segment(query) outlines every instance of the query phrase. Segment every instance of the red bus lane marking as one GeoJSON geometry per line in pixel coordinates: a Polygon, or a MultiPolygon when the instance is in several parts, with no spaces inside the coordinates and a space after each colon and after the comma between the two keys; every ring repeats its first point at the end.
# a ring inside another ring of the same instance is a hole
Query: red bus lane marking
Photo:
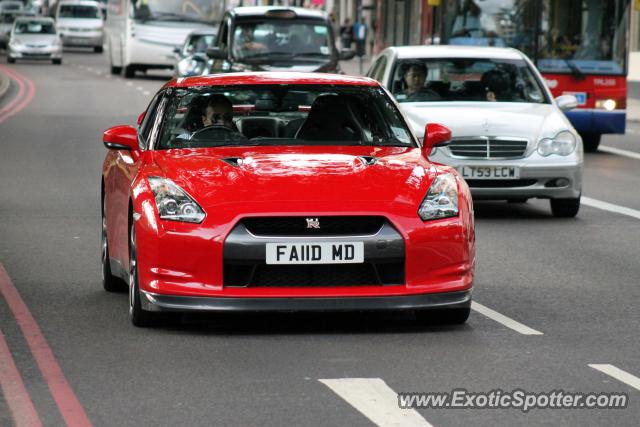
{"type": "Polygon", "coordinates": [[[1,330],[0,332],[0,387],[4,396],[15,424],[18,427],[41,427],[42,423],[27,391],[21,376],[16,366],[8,346],[1,330]]]}
{"type": "Polygon", "coordinates": [[[18,92],[14,98],[4,107],[0,111],[0,123],[1,123],[22,110],[31,102],[35,95],[35,86],[31,80],[26,77],[7,67],[0,64],[0,71],[4,73],[12,79],[18,86],[18,92]]]}
{"type": "Polygon", "coordinates": [[[92,425],[77,397],[64,375],[52,351],[33,316],[19,294],[4,268],[0,263],[0,292],[6,301],[16,320],[23,334],[33,356],[55,402],[67,426],[74,427],[83,427],[92,425]]]}

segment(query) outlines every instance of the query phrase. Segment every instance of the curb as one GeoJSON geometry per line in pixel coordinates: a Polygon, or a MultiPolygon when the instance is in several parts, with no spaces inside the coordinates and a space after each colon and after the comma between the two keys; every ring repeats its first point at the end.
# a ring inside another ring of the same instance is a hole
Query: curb
{"type": "Polygon", "coordinates": [[[0,98],[2,98],[6,93],[10,87],[10,79],[6,74],[1,71],[0,72],[0,98]]]}

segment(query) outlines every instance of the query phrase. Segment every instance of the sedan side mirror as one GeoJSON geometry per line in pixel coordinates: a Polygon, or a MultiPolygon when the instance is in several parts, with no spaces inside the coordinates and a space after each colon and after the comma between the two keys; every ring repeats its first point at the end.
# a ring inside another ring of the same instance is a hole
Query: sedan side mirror
{"type": "Polygon", "coordinates": [[[206,49],[206,53],[207,57],[213,59],[226,59],[227,57],[227,51],[219,47],[210,47],[206,49]]]}
{"type": "Polygon", "coordinates": [[[105,147],[111,150],[125,150],[130,151],[138,149],[138,140],[137,131],[134,127],[127,125],[122,125],[113,127],[105,131],[103,135],[103,143],[105,147]]]}
{"type": "Polygon", "coordinates": [[[355,51],[352,49],[350,49],[346,48],[348,49],[343,49],[339,51],[339,59],[342,60],[348,60],[352,59],[355,55],[355,51]]]}
{"type": "Polygon", "coordinates": [[[562,95],[557,97],[555,101],[559,109],[563,111],[567,111],[575,108],[578,106],[578,102],[577,98],[573,95],[562,95]]]}
{"type": "Polygon", "coordinates": [[[146,112],[144,112],[139,115],[136,123],[138,124],[136,125],[141,125],[141,124],[144,119],[146,112]]]}
{"type": "Polygon", "coordinates": [[[180,47],[176,47],[173,49],[173,53],[176,53],[174,54],[180,55],[181,53],[181,49],[180,47]]]}
{"type": "Polygon", "coordinates": [[[451,130],[446,126],[436,123],[428,123],[425,127],[424,142],[423,140],[422,152],[424,157],[428,158],[433,148],[436,147],[446,146],[450,143],[452,136],[451,130]]]}

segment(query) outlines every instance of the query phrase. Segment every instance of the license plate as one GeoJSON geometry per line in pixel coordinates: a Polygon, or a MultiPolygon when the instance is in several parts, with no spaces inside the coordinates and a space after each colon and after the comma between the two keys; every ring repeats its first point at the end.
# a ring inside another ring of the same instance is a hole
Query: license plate
{"type": "Polygon", "coordinates": [[[585,92],[563,92],[563,95],[572,95],[576,97],[579,106],[581,106],[586,105],[587,101],[587,93],[585,92]]]}
{"type": "Polygon", "coordinates": [[[364,242],[307,242],[305,243],[266,243],[266,264],[331,264],[364,263],[364,242]]]}
{"type": "Polygon", "coordinates": [[[519,168],[512,166],[462,166],[459,170],[464,179],[493,179],[497,180],[504,179],[519,179],[519,168]]]}

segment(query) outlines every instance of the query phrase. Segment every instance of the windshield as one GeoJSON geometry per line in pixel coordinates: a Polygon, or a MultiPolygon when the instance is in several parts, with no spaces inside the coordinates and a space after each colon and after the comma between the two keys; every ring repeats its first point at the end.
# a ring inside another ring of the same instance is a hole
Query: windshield
{"type": "Polygon", "coordinates": [[[626,66],[626,41],[629,0],[448,0],[444,2],[442,42],[446,44],[475,45],[517,48],[535,60],[541,72],[608,74],[623,74],[626,66]]]}
{"type": "Polygon", "coordinates": [[[55,28],[53,23],[49,22],[35,21],[21,21],[16,23],[15,34],[56,34],[55,28]]]}
{"type": "Polygon", "coordinates": [[[175,90],[166,110],[160,139],[156,146],[161,149],[207,147],[230,145],[369,145],[414,146],[411,134],[398,110],[382,89],[374,87],[281,85],[275,86],[260,85],[231,87],[181,89],[175,90]]]}
{"type": "Polygon", "coordinates": [[[331,55],[329,30],[327,24],[322,21],[280,20],[271,19],[260,22],[239,23],[235,26],[233,34],[232,49],[234,57],[239,59],[262,58],[269,58],[284,59],[296,57],[310,59],[316,58],[325,59],[331,55]]]}
{"type": "Polygon", "coordinates": [[[548,102],[540,83],[523,60],[467,59],[446,58],[442,59],[411,60],[399,61],[396,66],[391,90],[399,102],[469,101],[543,103],[548,102]]]}
{"type": "Polygon", "coordinates": [[[91,19],[102,19],[101,12],[97,6],[83,5],[61,5],[59,11],[58,18],[68,18],[91,19]]]}
{"type": "Polygon", "coordinates": [[[169,21],[176,21],[212,23],[218,21],[223,11],[223,3],[216,0],[132,0],[133,15],[135,19],[146,21],[150,20],[169,21]]]}

